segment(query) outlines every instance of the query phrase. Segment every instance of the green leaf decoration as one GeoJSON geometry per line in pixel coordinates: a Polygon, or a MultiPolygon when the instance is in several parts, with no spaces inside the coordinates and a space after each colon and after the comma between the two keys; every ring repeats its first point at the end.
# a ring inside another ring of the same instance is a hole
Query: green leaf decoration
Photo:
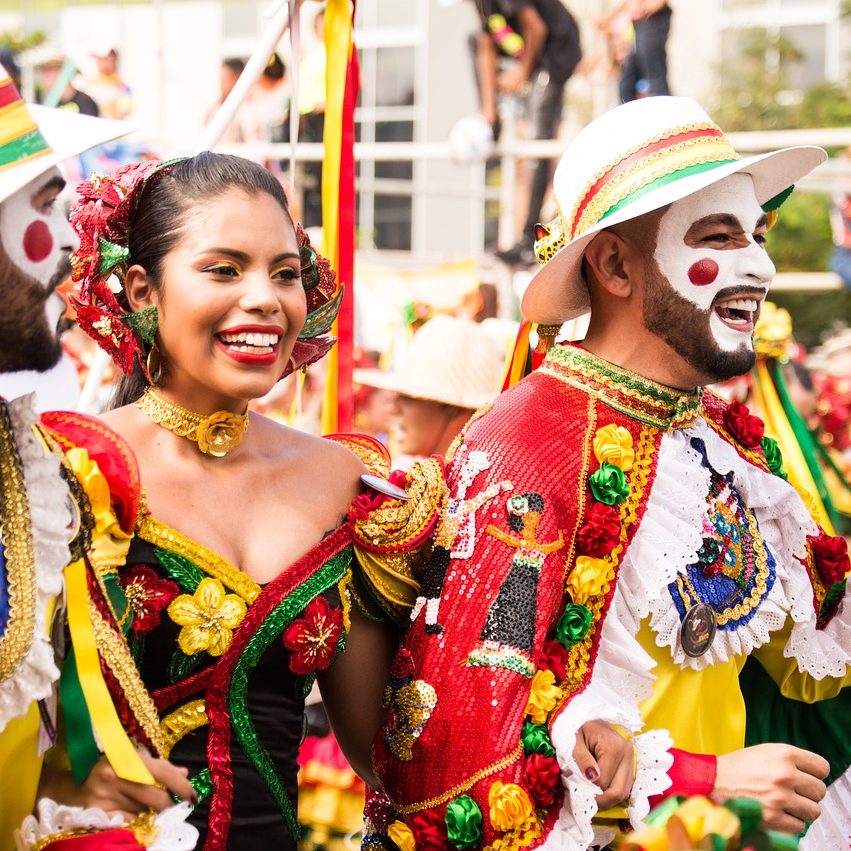
{"type": "Polygon", "coordinates": [[[181,649],[176,649],[173,654],[169,663],[167,672],[167,676],[170,683],[177,683],[188,677],[201,661],[203,653],[192,654],[191,656],[184,653],[181,649]]]}
{"type": "Polygon", "coordinates": [[[308,243],[300,247],[301,278],[302,286],[305,291],[309,291],[317,286],[320,281],[319,267],[316,252],[308,243]]]}
{"type": "Polygon", "coordinates": [[[214,787],[210,769],[206,767],[189,780],[195,790],[198,803],[203,803],[212,794],[214,787]]]}
{"type": "Polygon", "coordinates": [[[125,246],[118,245],[102,237],[98,237],[99,251],[100,257],[99,272],[102,276],[120,264],[128,260],[130,255],[129,249],[125,246]]]}
{"type": "Polygon", "coordinates": [[[183,591],[192,595],[205,575],[202,570],[189,559],[166,549],[155,547],[154,552],[157,559],[169,577],[179,585],[183,591]]]}
{"type": "Polygon", "coordinates": [[[125,314],[121,317],[125,324],[133,331],[139,335],[146,344],[151,345],[153,344],[158,326],[158,312],[156,306],[149,306],[140,311],[125,314]]]}
{"type": "Polygon", "coordinates": [[[340,286],[338,293],[327,303],[308,314],[303,328],[298,336],[299,340],[312,339],[328,331],[331,327],[339,312],[344,294],[344,287],[340,286]]]}

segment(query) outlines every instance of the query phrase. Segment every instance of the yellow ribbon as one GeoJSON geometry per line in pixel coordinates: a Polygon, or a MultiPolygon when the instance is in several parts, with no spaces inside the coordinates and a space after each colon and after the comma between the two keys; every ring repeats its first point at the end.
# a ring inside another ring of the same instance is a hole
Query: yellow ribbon
{"type": "Polygon", "coordinates": [[[96,735],[112,768],[121,779],[156,786],[156,782],[123,728],[102,675],[93,625],[89,614],[86,568],[83,560],[77,560],[66,567],[65,572],[68,621],[76,659],[79,680],[96,735]]]}
{"type": "MultiPolygon", "coordinates": [[[[328,0],[325,11],[326,76],[325,120],[323,134],[324,153],[322,184],[323,255],[328,258],[335,269],[339,269],[339,186],[343,124],[343,107],[346,83],[347,68],[352,48],[352,19],[349,0],[328,0]]],[[[328,355],[328,365],[322,414],[322,434],[332,434],[338,430],[338,390],[337,386],[338,364],[337,348],[333,347],[328,355]]],[[[338,324],[335,320],[331,333],[338,337],[338,324]]]]}
{"type": "Polygon", "coordinates": [[[756,407],[762,416],[766,429],[766,434],[776,439],[782,454],[784,468],[788,475],[788,480],[796,489],[805,491],[812,497],[812,505],[815,509],[815,519],[827,533],[833,537],[836,533],[832,526],[805,458],[787,418],[764,362],[758,359],[755,369],[757,380],[753,382],[753,390],[756,407]]]}

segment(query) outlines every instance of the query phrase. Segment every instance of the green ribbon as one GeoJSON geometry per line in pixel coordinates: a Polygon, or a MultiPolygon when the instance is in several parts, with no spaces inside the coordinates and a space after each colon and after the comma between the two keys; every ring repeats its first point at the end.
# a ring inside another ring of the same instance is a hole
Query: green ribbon
{"type": "Polygon", "coordinates": [[[592,612],[583,605],[569,602],[555,629],[555,639],[563,646],[568,649],[583,639],[587,633],[592,619],[592,612]]]}
{"type": "Polygon", "coordinates": [[[604,462],[589,478],[589,485],[593,495],[597,501],[608,505],[612,505],[623,502],[630,492],[625,473],[620,467],[604,462]]]}
{"type": "Polygon", "coordinates": [[[476,847],[481,842],[483,817],[480,809],[473,799],[467,795],[463,795],[450,802],[447,806],[445,819],[448,841],[458,849],[468,849],[476,847]]]}
{"type": "Polygon", "coordinates": [[[555,750],[552,744],[550,734],[545,725],[528,722],[524,722],[521,733],[521,742],[525,754],[536,753],[551,757],[555,756],[555,750]]]}
{"type": "Polygon", "coordinates": [[[66,733],[67,749],[74,783],[79,786],[84,782],[94,765],[101,756],[94,738],[91,719],[79,679],[74,651],[72,646],[63,664],[59,685],[60,699],[66,733]]]}

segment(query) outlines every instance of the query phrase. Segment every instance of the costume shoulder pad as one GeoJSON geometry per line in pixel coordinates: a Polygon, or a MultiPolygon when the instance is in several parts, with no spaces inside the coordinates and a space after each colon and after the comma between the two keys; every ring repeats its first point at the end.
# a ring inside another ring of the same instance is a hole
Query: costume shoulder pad
{"type": "MultiPolygon", "coordinates": [[[[127,442],[98,418],[75,412],[55,411],[41,414],[41,426],[65,454],[68,461],[74,469],[73,450],[82,449],[95,464],[108,485],[112,506],[121,527],[127,533],[132,532],[141,502],[141,486],[138,465],[135,455],[127,442]]],[[[80,471],[75,469],[79,479],[80,471]]]]}
{"type": "Polygon", "coordinates": [[[386,447],[377,439],[369,435],[354,433],[337,433],[324,436],[327,440],[331,440],[344,446],[360,459],[372,474],[385,478],[391,473],[391,457],[386,447]]]}
{"type": "Polygon", "coordinates": [[[434,529],[447,501],[448,493],[443,462],[437,457],[419,461],[408,472],[396,471],[389,476],[388,484],[405,489],[408,500],[398,499],[373,487],[358,496],[350,506],[349,517],[353,529],[356,555],[359,567],[356,585],[362,610],[367,616],[391,619],[399,625],[404,622],[419,593],[421,575],[430,552],[434,529]]]}

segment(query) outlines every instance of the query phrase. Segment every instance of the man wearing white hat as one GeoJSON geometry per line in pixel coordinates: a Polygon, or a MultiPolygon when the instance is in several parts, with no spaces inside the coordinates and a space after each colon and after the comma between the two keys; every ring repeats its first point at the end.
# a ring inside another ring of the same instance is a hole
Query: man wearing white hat
{"type": "MultiPolygon", "coordinates": [[[[61,476],[59,458],[47,450],[30,395],[9,401],[0,398],[0,522],[3,546],[0,550],[0,851],[14,849],[13,831],[34,808],[43,752],[56,738],[55,685],[59,672],[55,659],[61,655],[63,623],[56,610],[63,591],[63,571],[82,539],[80,515],[61,476]]],[[[64,160],[129,132],[128,125],[25,104],[8,76],[0,76],[0,284],[4,306],[0,316],[0,372],[51,369],[61,354],[57,327],[66,307],[56,288],[70,273],[69,255],[79,243],[56,200],[65,184],[57,165],[64,160]]]]}
{"type": "Polygon", "coordinates": [[[497,396],[500,389],[503,356],[483,325],[467,319],[447,316],[438,316],[425,323],[416,334],[393,371],[370,369],[357,370],[353,378],[358,384],[393,391],[398,395],[394,405],[394,435],[398,450],[408,457],[443,455],[474,411],[497,396]]]}
{"type": "MultiPolygon", "coordinates": [[[[702,109],[688,98],[656,97],[622,105],[589,124],[567,149],[554,177],[560,216],[554,228],[539,230],[544,263],[523,297],[523,312],[547,339],[566,321],[590,311],[589,331],[581,344],[555,345],[539,367],[470,423],[447,466],[450,512],[464,506],[463,520],[444,518],[436,535],[453,530],[445,564],[430,565],[444,577],[435,596],[416,608],[402,651],[407,676],[387,693],[392,710],[374,750],[378,773],[400,817],[389,832],[421,844],[438,830],[453,847],[582,848],[607,844],[620,819],[639,824],[653,805],[672,793],[755,798],[767,827],[794,833],[819,816],[829,765],[822,756],[784,744],[745,748],[746,709],[737,677],[748,656],[754,655],[789,698],[812,701],[834,696],[851,678],[851,604],[846,604],[844,579],[849,567],[845,541],[824,532],[786,478],[777,446],[746,407],[722,402],[705,385],[747,371],[754,361],[752,331],[775,270],[764,249],[765,233],[791,185],[826,158],[819,148],[800,147],[742,159],[702,109]],[[595,799],[613,778],[579,769],[573,750],[578,731],[593,718],[618,725],[636,746],[632,792],[622,805],[598,814],[595,799]],[[388,747],[402,716],[412,745],[400,756],[388,747]],[[414,719],[399,710],[414,684],[422,703],[414,719]]],[[[806,840],[812,849],[847,847],[848,826],[821,819],[806,840]]],[[[851,812],[849,790],[839,789],[839,814],[851,812]]]]}

